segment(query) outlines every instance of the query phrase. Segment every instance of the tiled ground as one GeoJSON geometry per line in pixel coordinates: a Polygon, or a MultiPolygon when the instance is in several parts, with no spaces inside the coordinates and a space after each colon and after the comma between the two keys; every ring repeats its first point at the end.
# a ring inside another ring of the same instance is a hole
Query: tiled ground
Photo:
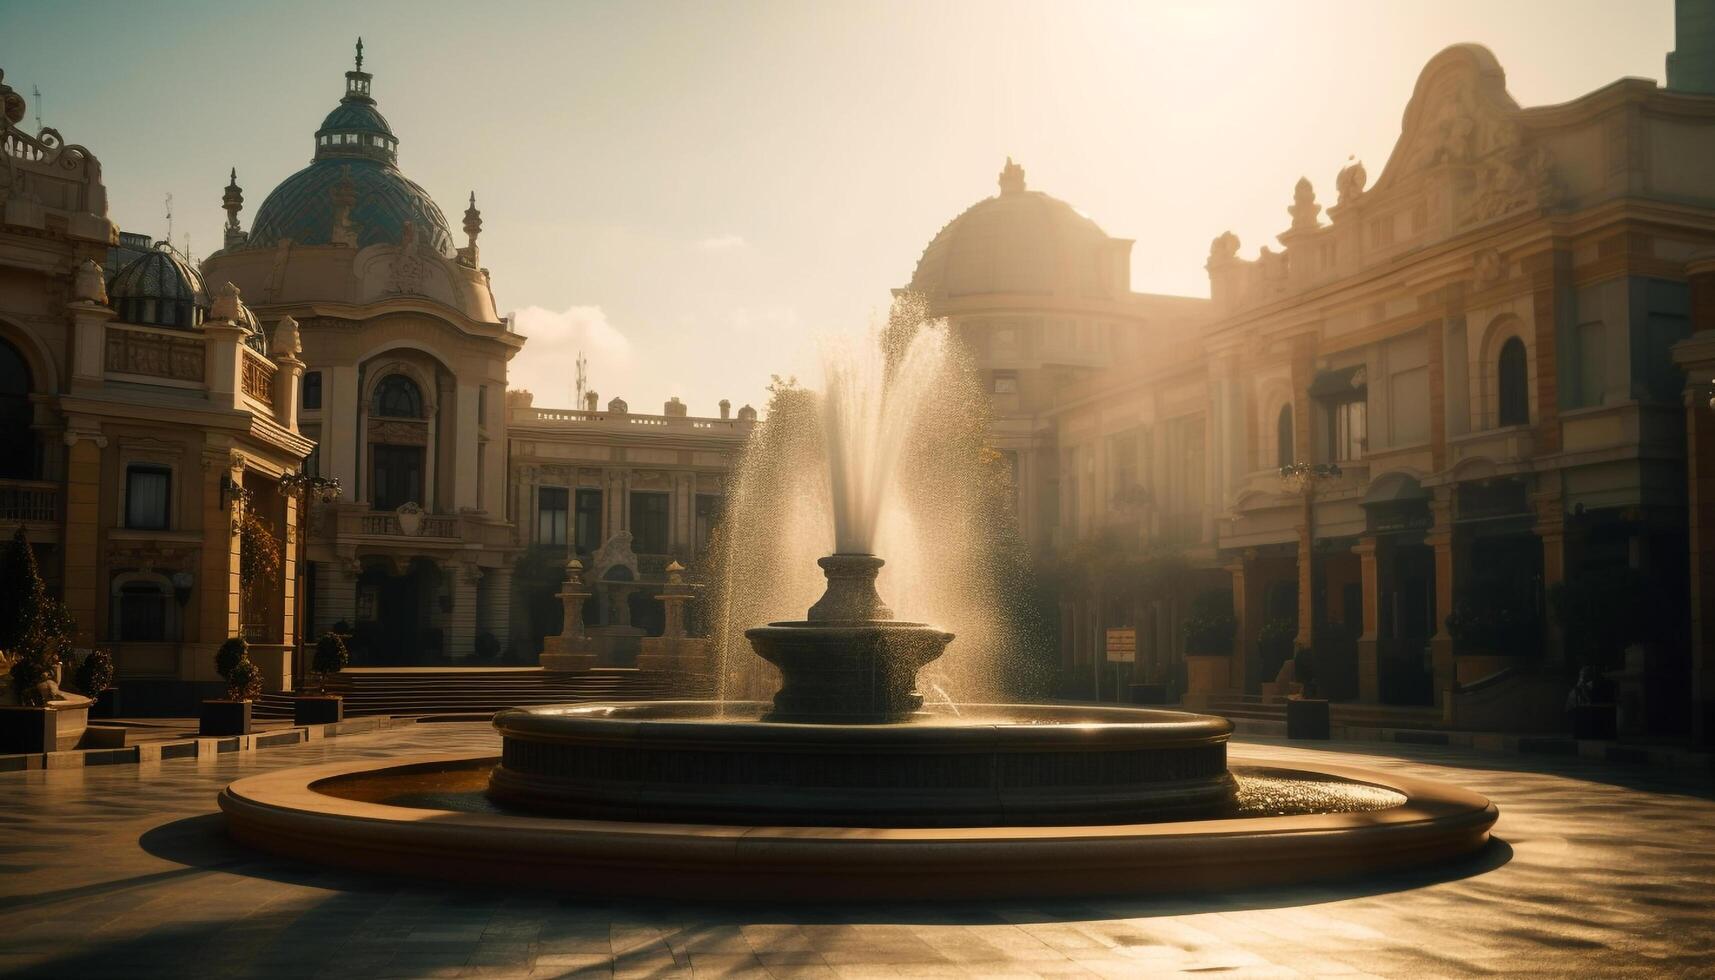
{"type": "Polygon", "coordinates": [[[1256,741],[1237,746],[1242,754],[1286,762],[1328,758],[1464,783],[1492,797],[1502,810],[1497,843],[1480,860],[1430,876],[1179,900],[776,908],[582,901],[529,892],[462,891],[327,871],[255,856],[224,840],[214,802],[219,787],[242,774],[322,761],[496,745],[486,725],[427,725],[255,753],[151,764],[0,774],[0,974],[63,977],[354,977],[546,976],[823,978],[919,976],[1154,976],[1183,971],[1222,976],[1715,976],[1715,794],[1707,777],[1632,773],[1591,763],[1487,757],[1454,750],[1335,743],[1320,751],[1256,741]]]}

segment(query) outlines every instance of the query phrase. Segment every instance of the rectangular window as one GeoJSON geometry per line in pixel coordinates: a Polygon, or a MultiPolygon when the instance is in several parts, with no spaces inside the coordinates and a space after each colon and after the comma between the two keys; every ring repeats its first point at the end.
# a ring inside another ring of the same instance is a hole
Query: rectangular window
{"type": "Polygon", "coordinates": [[[1391,430],[1390,445],[1395,448],[1416,445],[1427,442],[1430,436],[1430,416],[1428,368],[1424,367],[1394,374],[1391,379],[1389,415],[1391,430]]]}
{"type": "Polygon", "coordinates": [[[575,497],[575,545],[578,552],[584,554],[591,554],[601,547],[602,519],[602,492],[598,489],[577,489],[575,497]]]}
{"type": "Polygon", "coordinates": [[[1134,429],[1109,437],[1107,446],[1109,483],[1108,494],[1108,508],[1123,510],[1134,508],[1141,504],[1141,492],[1139,465],[1139,431],[1134,429]]]}
{"type": "Polygon", "coordinates": [[[631,492],[630,497],[630,525],[635,553],[661,555],[670,552],[669,494],[661,492],[631,492]]]}
{"type": "Polygon", "coordinates": [[[123,642],[160,642],[166,640],[166,596],[160,587],[150,584],[124,585],[118,597],[118,639],[123,642]]]}
{"type": "Polygon", "coordinates": [[[318,371],[313,371],[305,374],[303,378],[301,401],[303,410],[320,410],[322,406],[322,373],[318,371]]]}
{"type": "Polygon", "coordinates": [[[567,543],[568,518],[568,489],[560,487],[539,487],[538,495],[537,543],[548,545],[563,545],[567,543]]]}
{"type": "Polygon", "coordinates": [[[1362,459],[1367,447],[1367,400],[1351,400],[1334,403],[1331,407],[1330,435],[1331,439],[1330,456],[1335,461],[1348,461],[1362,459]]]}
{"type": "Polygon", "coordinates": [[[395,510],[406,502],[423,503],[423,467],[424,451],[422,447],[378,444],[371,446],[372,466],[372,507],[376,510],[395,510]]]}
{"type": "Polygon", "coordinates": [[[164,467],[134,465],[127,468],[126,495],[126,528],[164,531],[169,525],[171,471],[164,467]]]}
{"type": "Polygon", "coordinates": [[[998,371],[994,373],[993,384],[993,393],[997,395],[1016,395],[1018,391],[1018,382],[1016,373],[1011,371],[998,371]]]}
{"type": "Polygon", "coordinates": [[[698,494],[695,499],[695,553],[700,557],[709,551],[715,527],[719,519],[723,499],[720,495],[698,494]]]}

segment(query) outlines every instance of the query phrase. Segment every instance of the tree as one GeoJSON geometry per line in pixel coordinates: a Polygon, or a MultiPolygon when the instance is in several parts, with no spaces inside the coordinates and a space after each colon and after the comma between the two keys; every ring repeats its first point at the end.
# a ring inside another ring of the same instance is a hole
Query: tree
{"type": "Polygon", "coordinates": [[[325,632],[318,640],[314,651],[311,668],[317,679],[319,689],[324,688],[328,676],[344,669],[349,664],[350,656],[343,636],[335,632],[325,632]]]}
{"type": "Polygon", "coordinates": [[[26,534],[21,526],[6,547],[4,562],[0,566],[0,648],[15,658],[11,673],[14,690],[23,705],[43,704],[42,683],[52,677],[53,668],[62,661],[71,644],[76,625],[63,603],[49,597],[26,534]]]}

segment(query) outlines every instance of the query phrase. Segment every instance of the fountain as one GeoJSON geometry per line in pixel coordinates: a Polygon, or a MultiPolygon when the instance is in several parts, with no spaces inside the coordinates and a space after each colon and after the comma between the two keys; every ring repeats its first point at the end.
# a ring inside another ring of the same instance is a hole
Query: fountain
{"type": "MultiPolygon", "coordinates": [[[[220,799],[234,836],[280,853],[377,869],[508,882],[522,875],[575,889],[634,894],[749,896],[1033,895],[1162,891],[1295,881],[1442,861],[1483,846],[1496,815],[1488,801],[1455,787],[1342,767],[1284,771],[1228,763],[1229,721],[1208,715],[1133,708],[942,701],[926,710],[918,672],[954,650],[992,675],[984,649],[959,651],[952,630],[896,618],[877,588],[887,566],[875,544],[889,541],[918,566],[902,596],[911,607],[939,611],[992,641],[997,591],[974,583],[982,568],[948,564],[928,575],[909,534],[948,516],[913,508],[902,487],[917,486],[920,507],[944,506],[950,493],[924,477],[923,461],[960,453],[921,428],[930,399],[944,396],[959,369],[942,328],[927,325],[892,337],[865,356],[834,358],[816,411],[772,414],[751,453],[786,443],[810,449],[741,479],[722,592],[728,623],[755,655],[744,660],[779,674],[772,700],[730,696],[715,700],[518,707],[495,715],[502,754],[343,764],[250,777],[230,786],[220,799]],[[816,560],[827,584],[803,618],[735,626],[733,620],[806,594],[796,571],[770,576],[757,559],[832,538],[832,552],[816,560]],[[935,586],[963,575],[954,596],[935,586]]],[[[740,665],[736,641],[727,644],[727,691],[760,686],[740,665]]]]}

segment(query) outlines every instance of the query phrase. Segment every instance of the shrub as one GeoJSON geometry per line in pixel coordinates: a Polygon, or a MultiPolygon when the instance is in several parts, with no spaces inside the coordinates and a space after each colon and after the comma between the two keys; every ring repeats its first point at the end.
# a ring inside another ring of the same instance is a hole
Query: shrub
{"type": "Polygon", "coordinates": [[[1540,652],[1541,621],[1534,599],[1519,589],[1495,586],[1472,587],[1458,597],[1445,621],[1449,634],[1461,644],[1505,655],[1528,655],[1540,652]]]}
{"type": "Polygon", "coordinates": [[[99,648],[94,650],[79,664],[76,674],[76,681],[79,688],[86,696],[95,697],[112,685],[115,671],[112,655],[107,651],[99,648]]]}
{"type": "Polygon", "coordinates": [[[1581,571],[1550,588],[1549,599],[1563,632],[1568,653],[1576,664],[1607,668],[1622,664],[1625,648],[1635,643],[1646,643],[1659,637],[1673,617],[1665,591],[1655,587],[1647,575],[1637,570],[1622,566],[1581,571]]]}
{"type": "Polygon", "coordinates": [[[215,667],[219,675],[230,682],[234,671],[239,664],[248,662],[248,644],[242,637],[231,637],[222,643],[215,656],[215,667]]]}
{"type": "Polygon", "coordinates": [[[493,660],[500,654],[500,645],[498,640],[492,632],[484,631],[477,635],[475,642],[475,653],[477,658],[485,660],[493,660]]]}
{"type": "Polygon", "coordinates": [[[317,641],[312,660],[312,671],[324,679],[328,675],[338,673],[349,664],[350,656],[343,636],[334,632],[325,632],[317,641]]]}
{"type": "Polygon", "coordinates": [[[1238,623],[1231,610],[1231,592],[1216,590],[1199,595],[1193,603],[1191,614],[1185,621],[1182,628],[1185,649],[1188,654],[1219,655],[1231,653],[1238,623]]]}
{"type": "Polygon", "coordinates": [[[250,701],[260,696],[262,688],[262,678],[260,669],[246,657],[234,665],[227,676],[228,681],[227,698],[234,701],[250,701]]]}

